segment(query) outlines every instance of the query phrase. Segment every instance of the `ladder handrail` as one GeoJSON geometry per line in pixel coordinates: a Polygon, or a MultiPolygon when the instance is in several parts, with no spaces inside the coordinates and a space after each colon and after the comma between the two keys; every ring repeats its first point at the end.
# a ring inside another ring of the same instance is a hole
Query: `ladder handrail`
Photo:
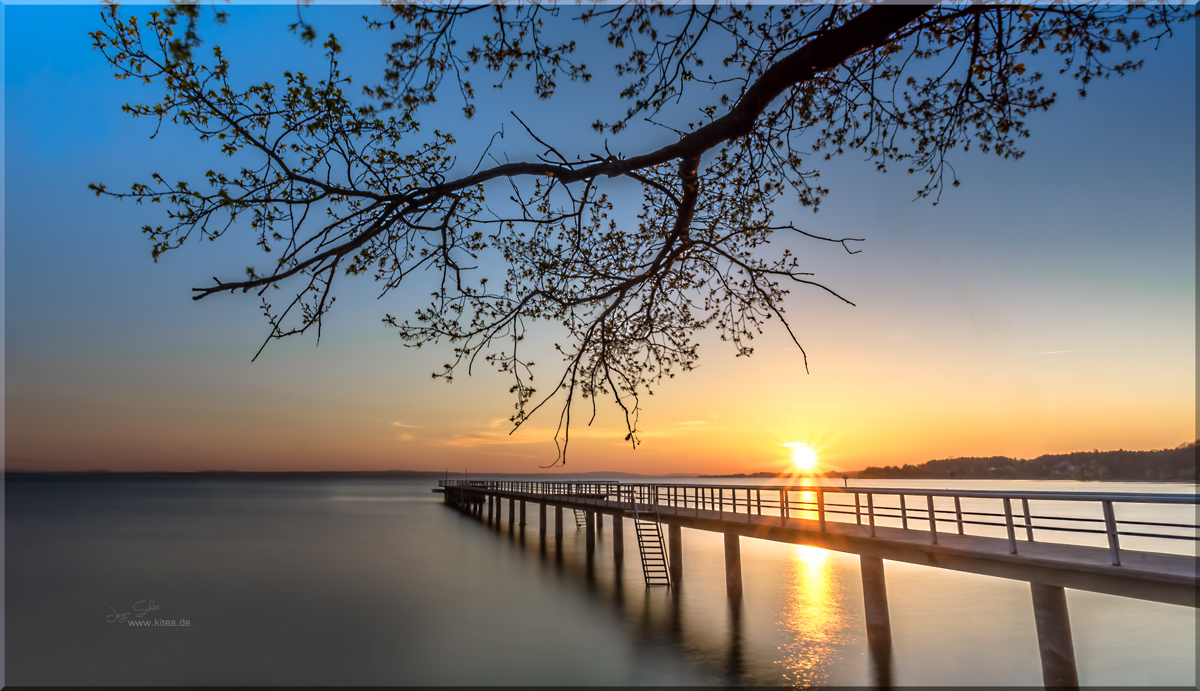
{"type": "Polygon", "coordinates": [[[657,501],[649,502],[653,509],[653,518],[650,517],[650,512],[644,512],[648,518],[642,519],[643,512],[639,510],[638,505],[637,489],[633,486],[620,487],[622,494],[627,489],[634,521],[635,533],[637,537],[644,578],[647,586],[657,585],[651,580],[664,579],[667,586],[671,585],[669,560],[668,553],[663,539],[660,516],[657,501]],[[657,556],[662,560],[662,569],[661,573],[656,569],[651,569],[647,560],[647,549],[646,540],[652,535],[657,545],[657,556]],[[653,525],[653,531],[643,531],[641,527],[645,522],[653,525]]]}

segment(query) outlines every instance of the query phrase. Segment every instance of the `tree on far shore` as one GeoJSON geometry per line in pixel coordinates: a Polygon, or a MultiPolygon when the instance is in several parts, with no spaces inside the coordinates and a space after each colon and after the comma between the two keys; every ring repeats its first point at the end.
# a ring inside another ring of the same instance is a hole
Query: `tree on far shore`
{"type": "Polygon", "coordinates": [[[868,467],[857,475],[864,478],[905,478],[922,479],[945,478],[970,479],[1069,479],[1079,481],[1174,481],[1195,482],[1197,478],[1197,442],[1188,442],[1174,448],[1148,451],[1098,451],[1043,455],[1033,459],[1023,460],[1000,456],[979,458],[970,457],[933,460],[917,465],[868,467]]]}

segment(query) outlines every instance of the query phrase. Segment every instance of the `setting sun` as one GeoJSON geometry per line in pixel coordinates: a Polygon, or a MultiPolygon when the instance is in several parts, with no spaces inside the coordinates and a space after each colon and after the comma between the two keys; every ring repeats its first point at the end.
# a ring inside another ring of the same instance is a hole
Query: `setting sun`
{"type": "Polygon", "coordinates": [[[798,469],[805,470],[809,470],[813,468],[817,461],[817,455],[815,451],[805,443],[789,443],[783,445],[792,449],[792,459],[794,464],[798,469]]]}

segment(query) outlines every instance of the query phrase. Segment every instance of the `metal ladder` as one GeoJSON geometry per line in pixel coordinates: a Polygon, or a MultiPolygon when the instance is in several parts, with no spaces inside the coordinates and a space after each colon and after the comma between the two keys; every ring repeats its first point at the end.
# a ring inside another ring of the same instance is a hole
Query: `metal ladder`
{"type": "Polygon", "coordinates": [[[574,509],[573,511],[575,518],[577,529],[582,529],[586,527],[586,512],[578,509],[574,509]]]}
{"type": "Polygon", "coordinates": [[[657,502],[652,503],[652,510],[643,511],[639,509],[638,501],[633,488],[629,488],[628,498],[632,507],[632,513],[645,580],[647,587],[658,585],[670,586],[669,564],[660,522],[657,502]]]}

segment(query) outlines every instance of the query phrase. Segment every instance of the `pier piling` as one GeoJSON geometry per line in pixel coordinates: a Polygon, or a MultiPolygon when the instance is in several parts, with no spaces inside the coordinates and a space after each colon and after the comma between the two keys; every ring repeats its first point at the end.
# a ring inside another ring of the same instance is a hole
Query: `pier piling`
{"type": "Polygon", "coordinates": [[[624,549],[623,546],[623,517],[616,514],[613,518],[613,555],[615,564],[620,564],[623,560],[624,549]]]}
{"type": "Polygon", "coordinates": [[[595,522],[596,513],[592,511],[585,511],[585,528],[586,550],[588,555],[594,554],[595,548],[595,522]]]}
{"type": "Polygon", "coordinates": [[[868,639],[885,640],[890,644],[891,639],[890,620],[888,609],[883,559],[864,555],[859,557],[864,596],[865,611],[868,639]]]}
{"type": "Polygon", "coordinates": [[[547,532],[547,505],[543,502],[539,504],[539,536],[544,544],[547,532]]]}
{"type": "Polygon", "coordinates": [[[740,535],[733,533],[724,533],[724,540],[725,564],[727,587],[727,593],[730,601],[734,603],[740,603],[743,595],[741,562],[740,555],[740,535]]]}
{"type": "Polygon", "coordinates": [[[874,685],[884,688],[891,686],[892,651],[892,641],[884,572],[884,561],[880,558],[860,555],[860,568],[863,585],[866,626],[869,652],[872,660],[874,685]]]}
{"type": "Polygon", "coordinates": [[[678,587],[682,580],[683,574],[683,565],[682,544],[681,527],[676,525],[668,525],[668,544],[669,558],[670,580],[672,585],[678,587]]]}
{"type": "Polygon", "coordinates": [[[555,535],[556,547],[561,553],[563,537],[563,510],[561,506],[556,506],[554,509],[555,525],[555,535]]]}
{"type": "Polygon", "coordinates": [[[1067,606],[1064,588],[1040,583],[1032,582],[1031,588],[1044,685],[1048,688],[1078,688],[1079,684],[1067,606]]]}

